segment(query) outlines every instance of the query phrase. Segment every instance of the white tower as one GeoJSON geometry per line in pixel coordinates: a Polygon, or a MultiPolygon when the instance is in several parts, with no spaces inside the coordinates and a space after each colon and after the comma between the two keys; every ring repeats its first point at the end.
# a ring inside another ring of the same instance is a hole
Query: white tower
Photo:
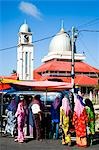
{"type": "Polygon", "coordinates": [[[33,53],[34,49],[33,46],[34,48],[32,41],[32,34],[30,29],[27,24],[28,23],[23,23],[25,24],[21,25],[21,27],[20,27],[18,36],[19,36],[18,44],[17,53],[17,73],[20,81],[21,80],[33,80],[33,56],[34,58],[33,53]]]}

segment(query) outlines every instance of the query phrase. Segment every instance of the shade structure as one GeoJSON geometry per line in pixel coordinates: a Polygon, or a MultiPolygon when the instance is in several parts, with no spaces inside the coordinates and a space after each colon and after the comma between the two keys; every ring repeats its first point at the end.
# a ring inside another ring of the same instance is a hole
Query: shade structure
{"type": "Polygon", "coordinates": [[[51,91],[55,91],[59,90],[57,91],[64,89],[71,89],[72,88],[72,84],[70,83],[61,82],[47,81],[21,81],[19,82],[11,83],[11,85],[18,88],[23,88],[21,87],[25,88],[23,87],[27,88],[25,87],[30,88],[33,90],[38,90],[45,91],[43,90],[51,91]]]}
{"type": "Polygon", "coordinates": [[[17,91],[13,88],[8,88],[10,89],[0,90],[0,93],[6,94],[7,93],[15,92],[17,91]]]}

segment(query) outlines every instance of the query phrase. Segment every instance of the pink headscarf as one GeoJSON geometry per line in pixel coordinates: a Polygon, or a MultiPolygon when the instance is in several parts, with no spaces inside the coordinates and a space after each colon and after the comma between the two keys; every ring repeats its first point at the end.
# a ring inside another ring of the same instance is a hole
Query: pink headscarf
{"type": "Polygon", "coordinates": [[[63,109],[65,114],[66,114],[67,117],[70,111],[71,111],[69,103],[69,101],[65,96],[62,100],[62,109],[63,109]]]}
{"type": "Polygon", "coordinates": [[[54,109],[58,109],[56,108],[60,105],[60,101],[59,97],[56,97],[52,105],[53,105],[54,109]]]}
{"type": "Polygon", "coordinates": [[[22,112],[20,111],[24,112],[24,102],[22,101],[20,101],[18,105],[17,111],[22,112]]]}
{"type": "MultiPolygon", "coordinates": [[[[80,116],[84,109],[85,108],[81,101],[81,98],[80,100],[78,96],[75,96],[75,105],[74,110],[79,118],[79,116],[80,116]]],[[[83,98],[82,97],[82,99],[83,99],[83,98]]]]}
{"type": "Polygon", "coordinates": [[[20,101],[18,105],[17,111],[16,111],[15,115],[16,117],[20,118],[21,117],[24,118],[25,116],[24,105],[23,101],[20,101]],[[19,117],[18,117],[18,116],[19,116],[19,117]]]}

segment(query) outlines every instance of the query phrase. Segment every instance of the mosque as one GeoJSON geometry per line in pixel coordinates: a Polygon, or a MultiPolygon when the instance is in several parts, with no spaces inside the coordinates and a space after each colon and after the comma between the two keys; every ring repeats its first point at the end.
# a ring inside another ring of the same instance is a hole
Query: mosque
{"type": "MultiPolygon", "coordinates": [[[[34,45],[32,39],[32,33],[30,28],[26,22],[23,24],[22,24],[19,30],[18,37],[17,57],[17,74],[14,74],[8,77],[3,77],[6,78],[10,78],[8,79],[14,78],[20,80],[45,80],[67,82],[71,83],[71,60],[72,50],[71,39],[69,35],[65,30],[63,26],[61,27],[59,32],[52,38],[50,43],[49,46],[48,54],[45,56],[44,56],[42,60],[43,64],[34,70],[34,45]]],[[[75,87],[79,87],[81,91],[85,93],[89,93],[90,90],[93,90],[96,85],[98,85],[99,79],[99,70],[84,62],[85,58],[85,55],[83,54],[78,54],[75,48],[74,54],[74,58],[75,80],[74,78],[75,87]]]]}

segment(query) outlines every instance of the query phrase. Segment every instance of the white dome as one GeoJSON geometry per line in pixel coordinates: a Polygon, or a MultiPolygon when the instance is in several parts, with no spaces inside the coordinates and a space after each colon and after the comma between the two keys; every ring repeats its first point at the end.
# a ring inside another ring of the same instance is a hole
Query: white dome
{"type": "Polygon", "coordinates": [[[63,28],[61,28],[60,32],[58,34],[57,33],[55,37],[53,37],[50,43],[49,48],[49,52],[54,53],[62,53],[67,51],[71,51],[71,44],[69,35],[65,32],[63,28]]]}
{"type": "Polygon", "coordinates": [[[25,32],[23,33],[31,32],[30,28],[29,27],[25,22],[23,25],[22,24],[19,30],[19,32],[25,32]]]}

